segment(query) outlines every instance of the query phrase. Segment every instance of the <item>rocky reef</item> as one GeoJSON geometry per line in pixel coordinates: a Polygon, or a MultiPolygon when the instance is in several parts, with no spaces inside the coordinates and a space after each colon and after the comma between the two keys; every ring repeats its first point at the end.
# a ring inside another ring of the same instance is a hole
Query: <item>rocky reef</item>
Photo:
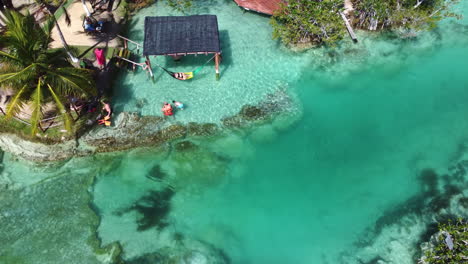
{"type": "Polygon", "coordinates": [[[438,223],[442,223],[460,218],[466,219],[468,215],[468,205],[466,201],[468,194],[468,155],[464,154],[447,169],[438,171],[428,168],[421,171],[419,175],[421,190],[420,194],[411,198],[399,205],[386,212],[377,221],[374,227],[366,231],[356,243],[353,252],[343,252],[342,257],[342,263],[386,264],[394,263],[405,264],[410,264],[422,261],[421,256],[425,255],[424,252],[430,249],[430,241],[435,242],[434,238],[438,233],[438,223]]]}
{"type": "Polygon", "coordinates": [[[159,146],[165,143],[188,137],[202,137],[213,136],[223,131],[249,127],[253,125],[259,125],[292,115],[299,111],[290,96],[284,90],[280,90],[275,93],[269,95],[257,105],[247,105],[242,108],[239,113],[233,116],[224,118],[219,124],[209,123],[200,124],[191,122],[184,124],[171,119],[157,116],[140,116],[135,113],[122,112],[115,118],[113,126],[109,128],[97,127],[86,133],[78,139],[50,145],[27,141],[13,134],[0,134],[0,148],[26,160],[38,162],[65,160],[75,156],[88,156],[96,153],[120,151],[141,147],[159,146]]]}

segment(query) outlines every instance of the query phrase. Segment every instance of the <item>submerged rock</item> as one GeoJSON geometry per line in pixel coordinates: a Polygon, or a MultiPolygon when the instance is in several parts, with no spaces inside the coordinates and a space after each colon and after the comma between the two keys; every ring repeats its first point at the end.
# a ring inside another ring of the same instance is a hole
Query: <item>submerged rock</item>
{"type": "Polygon", "coordinates": [[[290,113],[288,114],[299,112],[291,97],[286,93],[284,89],[280,89],[273,93],[266,96],[265,100],[261,102],[257,105],[246,105],[240,110],[238,114],[233,116],[222,119],[222,122],[225,127],[232,128],[239,128],[247,126],[251,124],[260,123],[273,120],[282,113],[290,113]]]}
{"type": "Polygon", "coordinates": [[[184,239],[183,246],[169,247],[169,246],[162,248],[155,252],[146,254],[126,261],[126,264],[151,264],[160,263],[183,264],[230,264],[229,260],[222,251],[206,243],[194,240],[184,239]]]}
{"type": "Polygon", "coordinates": [[[154,227],[160,230],[164,228],[169,225],[167,217],[170,211],[171,205],[171,199],[175,193],[173,189],[169,188],[164,188],[163,190],[157,191],[150,191],[139,199],[135,204],[128,208],[122,209],[116,212],[117,215],[122,215],[132,211],[136,211],[139,215],[137,222],[138,225],[137,230],[141,232],[154,227]]]}
{"type": "Polygon", "coordinates": [[[248,105],[245,105],[241,110],[239,114],[243,119],[251,121],[254,120],[259,120],[266,119],[267,117],[267,112],[260,108],[260,107],[248,105]]]}
{"type": "MultiPolygon", "coordinates": [[[[437,223],[452,218],[468,218],[468,212],[464,206],[464,198],[468,196],[468,181],[464,173],[468,164],[462,159],[454,165],[449,167],[446,174],[439,173],[432,169],[425,169],[420,173],[419,178],[422,191],[418,196],[412,197],[400,205],[387,212],[377,221],[375,226],[366,231],[365,238],[352,250],[343,254],[342,263],[356,264],[365,263],[375,263],[371,261],[379,259],[377,263],[403,263],[413,264],[415,259],[421,258],[422,252],[430,252],[438,242],[445,242],[446,236],[440,236],[436,242],[437,230],[437,223]],[[438,184],[444,180],[444,189],[438,184]]],[[[427,263],[423,257],[420,263],[427,263]]]]}
{"type": "Polygon", "coordinates": [[[223,180],[227,170],[227,162],[219,156],[212,152],[203,148],[197,147],[189,150],[181,151],[174,151],[171,155],[168,160],[164,161],[161,165],[164,170],[170,172],[172,177],[167,181],[176,188],[186,188],[187,186],[198,185],[210,186],[219,184],[223,180]]]}
{"type": "Polygon", "coordinates": [[[187,125],[187,132],[189,136],[211,136],[216,134],[219,133],[219,127],[215,124],[208,123],[204,124],[199,124],[191,122],[187,125]]]}
{"type": "MultiPolygon", "coordinates": [[[[37,264],[35,263],[104,264],[119,263],[121,248],[116,242],[102,248],[96,233],[99,223],[99,218],[89,206],[91,199],[88,189],[92,184],[95,173],[82,173],[78,172],[70,173],[66,167],[49,175],[48,179],[29,186],[20,190],[8,190],[0,192],[0,239],[1,243],[0,252],[0,263],[37,264]]],[[[88,164],[80,164],[84,166],[88,164]]]]}
{"type": "Polygon", "coordinates": [[[174,149],[177,151],[188,151],[197,149],[197,145],[190,141],[186,140],[180,142],[178,142],[174,144],[174,149]]]}
{"type": "Polygon", "coordinates": [[[83,142],[87,145],[94,148],[96,152],[106,152],[131,149],[131,148],[153,146],[159,145],[165,142],[184,137],[187,130],[185,126],[176,124],[167,124],[167,120],[161,117],[149,116],[140,117],[136,114],[122,113],[117,119],[115,129],[98,129],[100,130],[90,132],[82,138],[83,142]]]}

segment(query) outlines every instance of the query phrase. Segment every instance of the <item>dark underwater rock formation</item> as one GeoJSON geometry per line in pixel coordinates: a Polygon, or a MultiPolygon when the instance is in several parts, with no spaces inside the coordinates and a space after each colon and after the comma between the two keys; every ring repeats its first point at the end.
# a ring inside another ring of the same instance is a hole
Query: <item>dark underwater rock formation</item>
{"type": "Polygon", "coordinates": [[[439,173],[433,169],[428,168],[421,171],[418,178],[420,182],[421,190],[420,194],[410,198],[399,205],[385,212],[376,222],[375,226],[366,230],[361,240],[356,242],[354,250],[342,253],[342,263],[356,264],[367,263],[389,264],[394,263],[415,263],[422,257],[424,251],[430,250],[430,246],[427,241],[435,242],[434,238],[438,233],[438,223],[461,218],[468,219],[468,213],[466,202],[468,196],[468,177],[467,173],[468,161],[462,158],[451,166],[443,173],[439,173]]]}

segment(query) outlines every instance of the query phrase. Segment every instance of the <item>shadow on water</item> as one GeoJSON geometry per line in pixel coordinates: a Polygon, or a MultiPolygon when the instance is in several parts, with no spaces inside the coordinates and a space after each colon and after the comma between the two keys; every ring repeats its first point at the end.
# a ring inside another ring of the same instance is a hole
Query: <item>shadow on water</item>
{"type": "Polygon", "coordinates": [[[122,209],[115,212],[116,215],[120,216],[124,214],[128,213],[132,211],[136,211],[139,215],[137,219],[137,231],[144,231],[156,226],[157,230],[161,230],[169,225],[167,217],[170,211],[171,207],[171,200],[175,193],[172,188],[167,187],[160,191],[150,191],[138,199],[138,201],[133,205],[131,207],[122,209]]]}
{"type": "MultiPolygon", "coordinates": [[[[138,42],[138,43],[143,45],[144,34],[144,30],[140,30],[140,28],[138,25],[140,22],[140,17],[136,16],[134,16],[129,22],[126,27],[127,29],[127,33],[123,36],[133,36],[133,39],[131,40],[138,42]]],[[[142,51],[142,47],[140,50],[140,54],[142,51]]],[[[130,44],[130,45],[134,46],[131,44],[130,44]]]]}
{"type": "Polygon", "coordinates": [[[221,68],[220,72],[221,76],[233,63],[232,56],[232,51],[229,33],[228,30],[220,30],[219,34],[220,38],[220,42],[222,54],[222,59],[220,63],[220,68],[221,68]]]}
{"type": "MultiPolygon", "coordinates": [[[[117,104],[113,105],[114,111],[118,113],[123,111],[125,105],[127,104],[134,99],[134,91],[136,91],[135,87],[134,89],[134,84],[126,82],[121,82],[119,89],[120,90],[113,92],[115,93],[115,97],[119,99],[114,101],[120,102],[117,104]]],[[[123,77],[119,80],[121,80],[125,79],[125,77],[123,77]]],[[[129,74],[133,74],[131,73],[126,73],[129,74]]]]}
{"type": "Polygon", "coordinates": [[[152,180],[160,182],[164,180],[166,178],[167,174],[163,171],[161,169],[160,165],[158,164],[154,166],[153,166],[151,170],[146,174],[146,177],[152,180]]]}

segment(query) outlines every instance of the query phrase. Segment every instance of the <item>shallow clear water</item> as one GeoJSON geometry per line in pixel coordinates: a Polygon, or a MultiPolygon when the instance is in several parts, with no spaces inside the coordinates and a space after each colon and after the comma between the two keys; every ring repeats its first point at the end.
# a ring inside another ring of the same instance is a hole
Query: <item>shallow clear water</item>
{"type": "MultiPolygon", "coordinates": [[[[225,164],[213,161],[213,167],[224,166],[228,171],[216,170],[216,175],[206,175],[206,164],[203,158],[217,160],[210,155],[200,158],[200,152],[191,154],[193,159],[181,160],[177,153],[156,161],[138,161],[141,157],[133,157],[111,174],[100,178],[95,187],[97,206],[104,210],[100,233],[104,241],[121,240],[127,250],[126,257],[131,258],[167,244],[168,238],[155,230],[136,232],[135,214],[117,216],[111,212],[120,206],[128,206],[152,187],[144,177],[155,164],[159,164],[163,172],[175,176],[176,195],[171,199],[170,228],[187,236],[210,243],[223,250],[234,263],[338,263],[340,254],[363,236],[365,229],[371,227],[383,212],[420,192],[418,173],[425,168],[447,168],[461,141],[466,140],[468,85],[466,70],[468,63],[467,36],[453,33],[468,30],[454,22],[443,23],[442,29],[422,35],[419,39],[403,41],[390,38],[361,34],[361,42],[355,45],[345,42],[334,55],[322,49],[294,55],[286,51],[269,39],[268,19],[247,13],[234,21],[230,15],[238,10],[232,3],[206,10],[218,15],[221,31],[230,36],[222,39],[223,45],[229,41],[232,63],[224,70],[222,80],[218,83],[211,80],[211,73],[187,84],[178,82],[163,74],[158,81],[156,94],[176,94],[192,104],[190,111],[180,113],[180,120],[212,121],[235,112],[244,104],[254,102],[272,89],[277,82],[286,84],[289,92],[299,99],[302,119],[286,131],[269,124],[248,133],[233,134],[221,139],[201,142],[203,149],[232,159],[225,164]],[[208,120],[199,116],[201,106],[210,95],[223,101],[225,108],[216,105],[218,99],[208,99],[220,110],[208,120]],[[116,198],[121,202],[114,207],[108,207],[116,198]],[[193,89],[198,94],[186,93],[186,89],[193,89]],[[249,54],[261,54],[253,59],[249,54]],[[180,170],[182,165],[191,169],[180,170]]],[[[124,82],[143,81],[144,76],[127,77],[124,82]]],[[[141,112],[157,114],[158,109],[145,106],[141,112]]],[[[161,7],[154,14],[164,14],[167,10],[161,7]]],[[[153,13],[154,9],[146,9],[141,16],[153,13]]],[[[148,98],[161,99],[148,93],[148,98]]]]}
{"type": "MultiPolygon", "coordinates": [[[[215,77],[214,60],[210,61],[191,81],[177,81],[154,65],[159,64],[173,71],[192,71],[205,63],[211,56],[200,55],[196,57],[192,56],[185,57],[179,62],[175,62],[169,57],[160,56],[155,58],[151,57],[155,74],[154,83],[140,69],[136,74],[130,73],[123,77],[121,86],[116,92],[116,110],[138,111],[145,115],[162,115],[160,109],[163,102],[175,100],[183,102],[190,110],[176,115],[177,121],[216,122],[225,116],[237,113],[243,105],[256,103],[270,93],[285,85],[285,81],[293,80],[299,77],[301,67],[311,62],[311,57],[293,53],[286,50],[281,52],[277,42],[271,40],[271,29],[267,18],[251,13],[243,13],[230,1],[219,1],[226,4],[213,4],[214,1],[204,1],[191,11],[194,14],[216,14],[218,18],[220,40],[222,51],[222,61],[220,69],[221,77],[220,81],[216,81],[215,77]]],[[[144,17],[160,15],[180,15],[163,5],[142,10],[133,21],[134,25],[128,37],[143,44],[144,17]]]]}
{"type": "MultiPolygon", "coordinates": [[[[340,263],[340,254],[354,247],[353,243],[367,236],[365,232],[383,213],[422,191],[418,173],[425,168],[444,169],[455,159],[461,143],[467,140],[468,86],[468,35],[467,20],[444,22],[438,30],[423,34],[417,39],[403,40],[359,32],[360,43],[354,45],[347,40],[335,50],[316,49],[295,55],[270,39],[271,30],[267,18],[251,13],[243,13],[230,1],[223,1],[213,8],[208,4],[192,11],[218,14],[224,55],[221,81],[216,82],[212,65],[205,68],[200,76],[189,82],[177,81],[159,71],[155,84],[148,85],[148,78],[142,73],[123,75],[115,103],[118,111],[138,111],[147,115],[158,115],[161,101],[173,99],[182,101],[189,106],[184,112],[177,113],[176,121],[219,122],[220,118],[237,113],[243,105],[257,102],[276,89],[286,89],[300,107],[297,113],[291,113],[288,119],[207,139],[191,139],[199,148],[186,152],[157,149],[146,152],[134,151],[120,154],[104,169],[100,168],[92,193],[101,218],[99,234],[104,244],[116,241],[121,242],[126,260],[175,244],[172,233],[177,232],[191,239],[204,241],[222,250],[234,264],[317,263],[340,263]],[[160,230],[154,227],[138,232],[138,213],[130,208],[144,195],[168,186],[176,192],[170,199],[170,209],[166,218],[168,226],[160,230]],[[157,167],[162,180],[155,181],[148,178],[157,167]],[[206,114],[206,103],[216,110],[206,114]],[[143,98],[147,101],[138,109],[137,102],[143,98]]],[[[141,42],[143,17],[147,15],[164,15],[172,13],[165,6],[143,10],[138,16],[130,37],[141,42]]],[[[177,64],[157,58],[159,62],[173,69],[189,70],[205,59],[198,58],[177,64]]],[[[36,173],[16,164],[5,169],[19,172],[36,173]]],[[[98,156],[88,164],[105,163],[111,158],[98,156]]],[[[468,2],[458,5],[461,12],[468,15],[468,2]]],[[[409,263],[406,258],[399,263],[409,263]]]]}

